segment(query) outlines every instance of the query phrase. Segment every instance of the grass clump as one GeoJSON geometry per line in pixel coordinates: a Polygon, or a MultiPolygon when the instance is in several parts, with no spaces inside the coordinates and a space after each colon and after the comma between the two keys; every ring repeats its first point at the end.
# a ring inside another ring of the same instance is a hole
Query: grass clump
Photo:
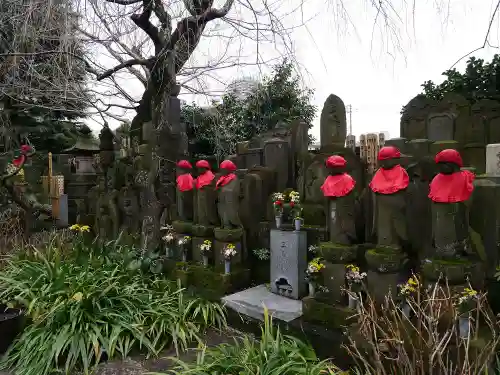
{"type": "Polygon", "coordinates": [[[264,324],[261,330],[260,341],[248,335],[235,339],[233,344],[222,344],[213,348],[203,347],[198,353],[196,363],[189,364],[173,358],[177,365],[176,369],[167,373],[178,375],[213,375],[217,374],[232,375],[315,375],[342,374],[337,368],[327,361],[319,361],[312,347],[296,338],[281,334],[280,329],[272,326],[272,321],[266,310],[264,324]]]}
{"type": "Polygon", "coordinates": [[[101,360],[127,356],[133,348],[141,349],[149,355],[154,355],[171,344],[178,350],[186,349],[192,341],[200,340],[199,334],[209,326],[225,326],[225,313],[219,305],[192,298],[188,298],[178,286],[153,274],[145,274],[139,271],[133,273],[116,254],[113,258],[99,255],[100,247],[86,247],[87,257],[82,256],[83,247],[73,254],[49,246],[43,251],[34,249],[29,253],[24,253],[8,260],[0,276],[0,298],[10,306],[22,308],[28,320],[28,325],[6,354],[2,363],[3,367],[13,369],[17,375],[45,375],[57,372],[72,373],[76,369],[88,374],[101,360]]]}

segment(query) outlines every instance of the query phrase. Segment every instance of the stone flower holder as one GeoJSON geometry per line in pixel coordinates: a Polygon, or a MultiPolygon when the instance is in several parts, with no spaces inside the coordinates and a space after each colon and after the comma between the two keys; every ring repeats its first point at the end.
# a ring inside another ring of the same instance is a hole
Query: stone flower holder
{"type": "Polygon", "coordinates": [[[346,286],[345,281],[345,265],[356,262],[357,258],[358,247],[337,244],[330,242],[320,242],[317,255],[324,259],[325,267],[323,271],[324,285],[328,290],[327,297],[330,304],[341,304],[344,297],[343,290],[346,286]]]}
{"type": "Polygon", "coordinates": [[[368,290],[372,298],[374,298],[377,302],[382,303],[384,302],[386,296],[390,294],[392,298],[396,298],[400,272],[402,271],[406,257],[405,253],[399,249],[388,247],[377,247],[379,248],[369,249],[365,254],[366,261],[368,266],[367,278],[368,290]]]}

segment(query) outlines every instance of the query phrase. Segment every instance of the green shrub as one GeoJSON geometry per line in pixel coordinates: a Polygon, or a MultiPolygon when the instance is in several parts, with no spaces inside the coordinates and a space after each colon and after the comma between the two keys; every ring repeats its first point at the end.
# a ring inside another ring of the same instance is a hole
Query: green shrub
{"type": "Polygon", "coordinates": [[[278,328],[273,328],[272,321],[266,310],[265,318],[260,341],[248,336],[235,339],[233,344],[222,344],[214,348],[204,348],[199,351],[196,364],[190,364],[174,359],[178,364],[176,370],[170,370],[170,374],[186,375],[190,374],[197,375],[320,375],[337,374],[341,373],[337,368],[328,362],[318,360],[313,349],[307,344],[294,337],[282,335],[278,328]]]}
{"type": "Polygon", "coordinates": [[[85,375],[105,356],[109,358],[127,356],[131,349],[136,347],[146,351],[150,355],[156,354],[167,345],[173,345],[178,350],[186,348],[191,341],[200,339],[199,334],[208,326],[225,326],[225,314],[219,305],[185,297],[183,290],[171,282],[129,270],[120,259],[98,255],[90,248],[85,258],[80,250],[73,260],[70,255],[49,247],[44,252],[36,251],[9,259],[0,276],[0,300],[23,309],[30,322],[24,331],[9,350],[3,361],[3,368],[14,368],[18,375],[46,375],[57,369],[71,374],[74,368],[82,369],[85,375]]]}

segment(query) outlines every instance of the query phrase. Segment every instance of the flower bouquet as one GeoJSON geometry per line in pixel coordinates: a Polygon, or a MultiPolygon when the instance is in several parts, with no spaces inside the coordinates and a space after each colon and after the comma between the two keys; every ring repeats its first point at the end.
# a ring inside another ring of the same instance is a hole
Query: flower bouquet
{"type": "Polygon", "coordinates": [[[470,315],[472,311],[476,308],[478,299],[478,292],[471,288],[465,288],[460,294],[457,301],[456,306],[458,313],[459,337],[465,339],[469,337],[470,325],[470,315]]]}
{"type": "Polygon", "coordinates": [[[409,319],[411,306],[410,308],[409,300],[414,298],[415,295],[420,287],[420,283],[417,276],[414,275],[408,279],[406,283],[399,286],[399,293],[402,297],[401,309],[405,317],[409,319]]]}
{"type": "Polygon", "coordinates": [[[230,243],[223,248],[222,253],[223,256],[225,261],[225,274],[229,274],[230,272],[231,259],[237,254],[236,246],[234,244],[230,243]]]}
{"type": "Polygon", "coordinates": [[[281,226],[281,220],[283,212],[283,206],[284,200],[285,198],[283,193],[276,192],[278,193],[273,193],[272,197],[273,201],[273,208],[275,216],[276,223],[276,227],[279,229],[281,226]]]}
{"type": "Polygon", "coordinates": [[[354,265],[350,264],[346,266],[346,278],[349,290],[348,296],[349,300],[349,308],[356,308],[358,304],[359,300],[359,294],[363,288],[364,281],[367,275],[365,272],[360,272],[360,268],[354,265]]]}
{"type": "Polygon", "coordinates": [[[202,244],[201,243],[199,247],[203,258],[203,263],[206,268],[208,265],[208,258],[210,251],[211,253],[212,245],[212,241],[208,240],[204,240],[202,244]]]}
{"type": "Polygon", "coordinates": [[[178,240],[178,245],[181,249],[182,253],[182,261],[185,262],[187,261],[187,253],[188,249],[186,245],[190,242],[191,238],[190,236],[184,236],[178,240]]]}
{"type": "Polygon", "coordinates": [[[175,238],[173,228],[171,225],[166,225],[168,226],[162,227],[159,229],[162,231],[166,231],[166,233],[162,238],[165,243],[166,253],[167,258],[172,258],[173,256],[173,252],[171,246],[175,238]]]}
{"type": "Polygon", "coordinates": [[[315,258],[310,261],[306,270],[306,281],[308,281],[309,289],[309,296],[314,297],[316,289],[319,285],[319,277],[321,273],[325,268],[325,266],[322,262],[321,258],[315,258]]]}

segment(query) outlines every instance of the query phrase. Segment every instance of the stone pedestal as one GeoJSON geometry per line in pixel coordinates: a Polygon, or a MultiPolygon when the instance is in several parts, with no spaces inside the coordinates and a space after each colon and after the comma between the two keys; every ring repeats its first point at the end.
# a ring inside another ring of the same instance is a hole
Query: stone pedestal
{"type": "Polygon", "coordinates": [[[208,240],[212,242],[212,247],[211,251],[208,255],[209,260],[209,264],[213,264],[215,253],[214,238],[213,234],[214,226],[196,225],[192,225],[192,254],[193,254],[192,258],[194,262],[199,263],[203,263],[203,256],[200,250],[200,245],[204,243],[205,240],[208,240]]]}
{"type": "Polygon", "coordinates": [[[343,299],[343,294],[342,289],[345,288],[345,265],[356,262],[357,254],[357,246],[350,246],[337,244],[330,242],[320,243],[319,254],[325,261],[325,268],[323,271],[323,282],[328,291],[324,297],[330,302],[328,303],[340,305],[343,299]]]}
{"type": "Polygon", "coordinates": [[[390,294],[394,299],[397,295],[397,286],[402,281],[402,277],[401,273],[407,256],[399,249],[388,247],[379,247],[373,249],[367,250],[365,256],[368,268],[367,279],[368,290],[371,297],[378,303],[383,303],[386,296],[390,294]]]}
{"type": "Polygon", "coordinates": [[[224,267],[225,260],[223,256],[222,252],[224,248],[227,244],[231,244],[235,245],[236,249],[236,254],[231,260],[231,267],[236,266],[242,263],[243,257],[243,228],[230,229],[216,228],[214,230],[214,235],[215,239],[214,244],[214,260],[216,268],[220,268],[224,267]]]}
{"type": "Polygon", "coordinates": [[[306,293],[307,285],[305,280],[307,264],[307,234],[303,231],[284,231],[273,229],[272,228],[270,238],[271,266],[270,274],[271,276],[271,292],[290,298],[297,299],[303,297],[306,293]]]}

